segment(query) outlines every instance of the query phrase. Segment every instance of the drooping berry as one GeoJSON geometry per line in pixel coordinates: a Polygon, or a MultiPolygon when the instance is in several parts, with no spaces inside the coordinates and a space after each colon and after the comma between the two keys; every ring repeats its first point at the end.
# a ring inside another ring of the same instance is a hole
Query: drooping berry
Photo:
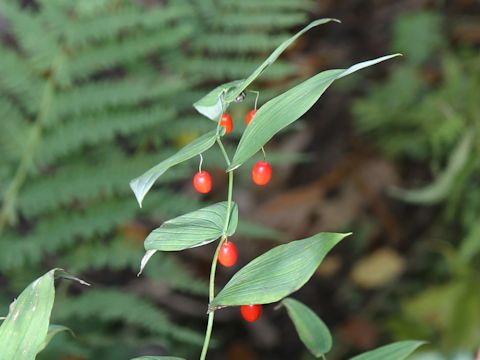
{"type": "Polygon", "coordinates": [[[246,125],[249,125],[250,121],[251,122],[257,111],[258,110],[254,109],[249,112],[248,113],[246,119],[246,125]]]}
{"type": "Polygon", "coordinates": [[[228,134],[232,132],[234,126],[232,117],[227,113],[224,113],[221,118],[220,125],[226,128],[226,134],[228,134]]]}
{"type": "Polygon", "coordinates": [[[210,192],[212,188],[212,179],[210,175],[207,171],[200,171],[195,174],[195,175],[193,179],[193,184],[195,189],[200,193],[205,194],[210,192]]]}
{"type": "Polygon", "coordinates": [[[262,306],[261,304],[257,304],[255,305],[242,305],[240,309],[241,311],[242,317],[248,322],[256,322],[260,317],[262,313],[262,306]]]}
{"type": "Polygon", "coordinates": [[[236,247],[232,241],[225,241],[222,245],[219,253],[218,260],[222,265],[226,267],[230,267],[234,265],[237,261],[238,257],[238,252],[236,247]]]}
{"type": "Polygon", "coordinates": [[[252,173],[252,179],[254,183],[260,186],[266,185],[271,179],[272,177],[272,168],[270,164],[266,161],[258,161],[253,168],[252,173]]]}

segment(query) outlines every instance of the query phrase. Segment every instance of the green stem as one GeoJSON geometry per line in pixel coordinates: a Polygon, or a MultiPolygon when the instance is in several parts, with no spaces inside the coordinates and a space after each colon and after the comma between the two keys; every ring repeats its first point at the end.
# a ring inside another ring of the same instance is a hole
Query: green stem
{"type": "Polygon", "coordinates": [[[218,135],[216,140],[221,150],[227,164],[227,166],[230,166],[231,163],[227,153],[223,144],[219,136],[218,135]]]}
{"type": "MultiPolygon", "coordinates": [[[[227,203],[227,213],[224,228],[223,234],[218,244],[212,261],[210,274],[209,287],[209,303],[213,300],[215,296],[215,279],[218,256],[221,248],[223,244],[227,239],[226,233],[228,228],[232,206],[233,188],[233,180],[234,176],[233,171],[228,172],[229,178],[228,194],[227,203]]],[[[213,327],[214,317],[214,311],[211,311],[208,316],[208,320],[206,332],[203,346],[200,358],[200,360],[205,360],[207,353],[211,337],[213,327]]],[[[217,137],[217,141],[222,149],[224,150],[223,146],[220,140],[217,137]]],[[[225,151],[224,154],[228,163],[230,163],[225,151]]]]}
{"type": "Polygon", "coordinates": [[[32,127],[19,164],[14,176],[5,193],[2,207],[0,211],[0,234],[2,234],[5,226],[15,218],[15,203],[19,192],[22,186],[27,179],[30,170],[37,154],[37,148],[40,142],[43,128],[47,122],[53,102],[55,75],[57,70],[61,65],[64,58],[62,53],[58,53],[53,60],[51,68],[52,75],[47,81],[43,89],[37,117],[32,127]]]}
{"type": "MultiPolygon", "coordinates": [[[[223,235],[217,247],[212,262],[210,275],[209,290],[209,302],[211,302],[215,295],[215,279],[216,269],[218,258],[219,253],[222,245],[226,239],[223,235]]],[[[213,327],[214,315],[214,311],[209,313],[207,327],[204,342],[200,358],[200,360],[205,360],[207,353],[210,341],[212,331],[213,327]]]]}
{"type": "Polygon", "coordinates": [[[48,81],[43,92],[38,115],[36,120],[30,131],[29,137],[26,144],[18,167],[13,178],[6,191],[4,197],[3,205],[0,211],[0,235],[9,221],[11,223],[15,216],[15,204],[18,193],[25,181],[34,161],[35,156],[37,153],[37,147],[41,138],[41,134],[46,117],[47,118],[51,105],[53,94],[53,85],[51,81],[48,81]]]}

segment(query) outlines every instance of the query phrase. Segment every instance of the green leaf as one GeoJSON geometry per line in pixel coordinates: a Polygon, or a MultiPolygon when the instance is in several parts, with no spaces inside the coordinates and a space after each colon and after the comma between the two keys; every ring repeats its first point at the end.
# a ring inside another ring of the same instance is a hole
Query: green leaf
{"type": "Polygon", "coordinates": [[[240,166],[253,155],[257,152],[276,134],[284,128],[300,118],[304,113],[308,111],[324,92],[334,81],[359,70],[400,55],[401,54],[394,54],[356,64],[347,69],[339,69],[324,71],[298,85],[269,101],[258,110],[253,120],[245,130],[241,138],[228,171],[232,170],[240,166]]]}
{"type": "Polygon", "coordinates": [[[225,306],[237,306],[247,304],[266,304],[278,301],[299,289],[308,281],[328,252],[339,242],[350,234],[328,233],[321,233],[306,239],[291,242],[287,244],[280,245],[253,260],[237,272],[212,301],[209,305],[209,311],[214,311],[225,306]]]}
{"type": "Polygon", "coordinates": [[[47,335],[43,343],[39,348],[39,352],[43,350],[50,342],[53,338],[53,337],[59,333],[65,331],[69,331],[73,336],[73,333],[71,329],[65,326],[60,325],[50,324],[48,330],[47,335]]]}
{"type": "Polygon", "coordinates": [[[227,105],[224,101],[224,97],[221,97],[222,94],[227,94],[227,92],[241,84],[245,80],[238,80],[230,82],[221,85],[217,87],[202,98],[193,104],[194,108],[200,113],[208,118],[212,120],[217,120],[222,113],[226,111],[227,105]]]}
{"type": "Polygon", "coordinates": [[[217,134],[215,129],[203,135],[184,147],[172,156],[166,159],[140,176],[134,179],[130,182],[130,186],[134,193],[141,208],[143,199],[154,183],[161,175],[171,167],[183,162],[202,153],[210,148],[215,142],[217,134]]]}
{"type": "Polygon", "coordinates": [[[293,322],[299,336],[302,341],[305,345],[315,357],[319,357],[331,350],[332,344],[332,338],[329,329],[319,317],[308,307],[302,303],[292,298],[288,298],[281,301],[285,306],[290,317],[293,322]]]}
{"type": "MultiPolygon", "coordinates": [[[[178,251],[208,244],[216,240],[224,233],[227,213],[227,202],[221,202],[164,222],[161,226],[150,233],[146,239],[144,244],[146,253],[141,262],[141,273],[151,256],[157,251],[178,251]]],[[[233,203],[228,227],[225,233],[229,236],[233,235],[236,229],[238,222],[238,206],[233,203]]]]}
{"type": "MultiPolygon", "coordinates": [[[[171,251],[177,251],[200,246],[210,243],[219,238],[223,233],[227,215],[227,202],[222,202],[200,209],[164,222],[160,227],[152,231],[145,240],[145,250],[171,251]]],[[[230,226],[228,230],[229,236],[234,233],[238,219],[238,206],[234,203],[231,211],[230,226]]]]}
{"type": "Polygon", "coordinates": [[[226,102],[232,102],[239,95],[268,67],[275,62],[278,58],[283,52],[287,48],[296,40],[302,35],[309,30],[314,27],[334,21],[340,23],[340,21],[336,19],[330,18],[325,18],[323,19],[319,19],[312,22],[304,28],[278,46],[262,64],[246,79],[232,91],[228,95],[227,93],[226,102]]]}
{"type": "Polygon", "coordinates": [[[196,102],[194,104],[195,109],[203,115],[215,121],[228,108],[228,104],[235,100],[266,68],[276,61],[286,48],[287,48],[300,36],[312,28],[332,21],[341,22],[336,19],[326,18],[314,21],[293,36],[286,40],[275,49],[272,53],[247,79],[241,80],[237,80],[226,83],[219,86],[213,90],[196,102]]]}
{"type": "MultiPolygon", "coordinates": [[[[0,359],[32,360],[43,348],[47,340],[49,328],[49,323],[55,295],[54,282],[56,275],[63,275],[63,270],[59,269],[53,269],[30,284],[10,306],[10,310],[8,315],[0,327],[0,359]]],[[[80,280],[69,276],[84,284],[88,284],[80,280]]]]}
{"type": "Polygon", "coordinates": [[[396,360],[403,360],[413,353],[417,348],[425,343],[421,341],[414,341],[410,340],[408,341],[404,341],[393,343],[356,356],[350,359],[353,360],[383,360],[387,359],[396,360]]]}
{"type": "Polygon", "coordinates": [[[468,161],[472,148],[473,138],[473,131],[467,131],[465,135],[456,147],[451,155],[446,168],[442,174],[431,184],[419,189],[414,189],[408,190],[397,188],[392,188],[389,194],[406,202],[421,204],[434,204],[443,200],[449,195],[450,191],[456,180],[466,165],[468,161]]]}

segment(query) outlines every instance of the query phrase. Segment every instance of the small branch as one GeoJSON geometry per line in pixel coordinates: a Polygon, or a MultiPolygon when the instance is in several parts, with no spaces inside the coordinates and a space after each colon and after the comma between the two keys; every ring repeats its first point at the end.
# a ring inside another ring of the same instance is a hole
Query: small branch
{"type": "Polygon", "coordinates": [[[221,150],[227,164],[227,166],[230,166],[231,162],[223,144],[220,138],[220,136],[217,136],[216,141],[218,144],[221,150]]]}

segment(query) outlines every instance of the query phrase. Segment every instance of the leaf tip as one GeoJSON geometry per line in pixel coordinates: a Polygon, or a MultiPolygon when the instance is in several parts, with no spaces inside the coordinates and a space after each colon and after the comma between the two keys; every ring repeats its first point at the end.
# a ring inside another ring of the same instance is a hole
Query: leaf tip
{"type": "Polygon", "coordinates": [[[137,274],[137,277],[139,277],[142,273],[146,265],[150,258],[154,255],[157,250],[147,250],[145,254],[141,260],[140,270],[137,274]]]}
{"type": "Polygon", "coordinates": [[[137,178],[130,181],[129,185],[135,196],[140,208],[142,208],[142,204],[144,196],[144,192],[139,189],[138,182],[138,178],[137,178]]]}

